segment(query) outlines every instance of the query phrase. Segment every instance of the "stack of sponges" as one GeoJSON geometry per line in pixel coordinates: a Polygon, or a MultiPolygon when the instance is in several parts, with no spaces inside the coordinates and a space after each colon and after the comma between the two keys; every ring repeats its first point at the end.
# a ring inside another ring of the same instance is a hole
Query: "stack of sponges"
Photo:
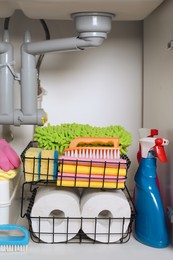
{"type": "Polygon", "coordinates": [[[76,160],[76,158],[70,158],[62,156],[59,159],[59,172],[57,178],[57,186],[79,187],[98,188],[124,188],[126,179],[127,169],[126,160],[120,159],[107,162],[98,158],[96,162],[86,159],[76,160]]]}
{"type": "Polygon", "coordinates": [[[121,126],[96,127],[91,126],[87,124],[81,124],[73,123],[71,124],[64,124],[52,126],[49,123],[47,126],[41,127],[37,126],[35,132],[34,136],[34,140],[38,142],[38,146],[45,149],[55,149],[59,151],[59,154],[64,155],[64,149],[69,147],[70,141],[77,137],[91,136],[94,137],[115,137],[120,139],[120,153],[122,154],[126,154],[127,152],[127,147],[131,145],[132,141],[132,137],[130,133],[127,131],[121,126]]]}
{"type": "Polygon", "coordinates": [[[25,154],[24,167],[25,179],[27,182],[45,180],[55,180],[57,179],[58,165],[58,151],[56,150],[45,150],[41,148],[34,147],[30,147],[26,152],[25,154]]]}

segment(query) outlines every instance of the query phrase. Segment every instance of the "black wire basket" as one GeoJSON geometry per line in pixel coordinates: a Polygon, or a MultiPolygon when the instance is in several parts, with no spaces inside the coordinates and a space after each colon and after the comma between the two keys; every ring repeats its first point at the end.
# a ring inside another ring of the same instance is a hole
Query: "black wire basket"
{"type": "Polygon", "coordinates": [[[120,244],[128,242],[130,238],[132,231],[132,226],[135,216],[134,206],[127,187],[122,191],[125,193],[131,208],[131,215],[129,218],[97,217],[93,218],[87,217],[88,218],[61,217],[51,216],[45,217],[41,216],[31,217],[32,210],[38,189],[46,184],[40,182],[36,184],[24,182],[22,188],[21,218],[26,217],[28,221],[30,236],[33,242],[38,243],[54,244],[65,243],[81,243],[94,244],[98,243],[111,244],[120,244]],[[83,230],[83,225],[86,221],[93,224],[93,231],[86,234],[83,230]],[[28,190],[28,186],[31,194],[29,202],[25,213],[24,211],[25,197],[25,190],[28,190]],[[80,222],[80,228],[78,232],[73,233],[71,230],[71,226],[73,225],[74,221],[80,222]],[[56,222],[60,222],[63,221],[65,226],[63,232],[56,229],[55,226],[56,222]],[[111,230],[111,224],[115,221],[119,222],[120,227],[118,231],[111,230]],[[103,221],[106,226],[106,230],[103,232],[98,231],[98,224],[103,221]],[[52,229],[47,231],[42,228],[42,225],[45,221],[50,223],[52,229]],[[37,231],[32,225],[37,221],[37,231]],[[100,240],[100,237],[104,239],[100,240]]]}
{"type": "MultiPolygon", "coordinates": [[[[27,217],[31,239],[36,243],[56,244],[61,243],[96,243],[117,244],[126,243],[130,238],[132,231],[132,226],[135,215],[133,202],[125,183],[127,177],[125,174],[123,177],[124,178],[122,188],[119,184],[122,177],[120,171],[122,168],[126,170],[126,174],[131,163],[129,159],[126,155],[120,155],[123,162],[113,162],[111,167],[116,169],[115,177],[113,182],[113,186],[108,187],[104,184],[108,183],[106,178],[107,162],[105,161],[102,165],[103,173],[99,182],[101,185],[97,187],[100,190],[104,192],[111,189],[116,190],[121,189],[125,194],[130,206],[131,212],[130,216],[128,218],[122,217],[113,218],[112,216],[86,217],[88,218],[81,217],[79,218],[51,215],[44,217],[40,214],[40,216],[32,216],[32,210],[38,189],[45,186],[57,188],[69,188],[69,186],[64,184],[63,181],[65,177],[63,173],[64,166],[70,162],[70,158],[65,160],[58,158],[40,158],[37,156],[32,156],[27,157],[26,153],[30,147],[38,148],[38,143],[34,141],[31,141],[22,153],[21,157],[23,164],[23,170],[25,178],[25,182],[23,184],[22,189],[21,218],[27,217]],[[86,221],[93,225],[92,231],[89,233],[84,232],[83,228],[86,221]],[[63,232],[57,229],[55,223],[63,221],[64,225],[63,232]],[[79,225],[79,230],[74,232],[73,233],[72,228],[74,221],[78,221],[79,225]],[[119,230],[112,230],[111,226],[113,222],[119,222],[119,230]],[[29,192],[29,202],[26,210],[24,210],[26,201],[25,198],[26,191],[29,192]],[[100,232],[98,226],[101,221],[106,227],[104,232],[100,232]],[[43,225],[45,221],[50,223],[51,229],[47,230],[44,230],[43,225]],[[47,165],[38,175],[38,169],[45,164],[47,165]],[[51,165],[56,165],[55,171],[50,171],[51,165]],[[32,166],[28,169],[27,166],[27,161],[32,166]],[[32,228],[37,222],[37,228],[32,228]],[[62,168],[59,168],[60,164],[62,168]]],[[[75,160],[74,165],[74,177],[73,182],[70,186],[71,189],[86,188],[97,188],[92,185],[92,167],[96,165],[100,166],[100,161],[94,160],[88,162],[89,170],[88,178],[85,187],[77,183],[78,173],[78,167],[80,163],[84,164],[87,161],[75,160]]],[[[80,174],[80,183],[82,183],[82,178],[80,174]]]]}
{"type": "Polygon", "coordinates": [[[73,187],[84,188],[119,189],[124,189],[127,177],[127,173],[131,163],[127,155],[121,155],[122,160],[109,162],[105,160],[100,161],[95,159],[93,160],[90,159],[86,160],[78,159],[72,160],[70,157],[65,159],[57,158],[51,158],[35,156],[36,155],[27,156],[27,152],[30,147],[38,148],[38,143],[35,141],[31,141],[22,153],[21,157],[23,164],[23,170],[26,183],[27,182],[37,183],[40,182],[48,183],[55,182],[57,186],[62,187],[73,187]],[[68,173],[65,171],[65,167],[70,165],[73,168],[72,172],[68,173]],[[86,174],[80,173],[81,165],[85,165],[86,174]],[[101,169],[101,173],[96,175],[94,171],[96,169],[101,169]],[[106,173],[111,172],[110,175],[106,173]]]}

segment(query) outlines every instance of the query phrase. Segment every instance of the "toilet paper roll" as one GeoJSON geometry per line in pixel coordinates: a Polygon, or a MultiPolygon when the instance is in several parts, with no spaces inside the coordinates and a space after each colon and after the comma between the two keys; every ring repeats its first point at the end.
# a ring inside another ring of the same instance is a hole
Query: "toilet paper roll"
{"type": "Polygon", "coordinates": [[[34,204],[31,213],[32,228],[35,235],[41,240],[48,243],[64,242],[73,238],[78,232],[81,226],[80,215],[79,194],[71,190],[65,189],[58,189],[51,187],[49,188],[39,188],[38,192],[37,192],[34,204]]]}
{"type": "Polygon", "coordinates": [[[128,228],[130,221],[131,213],[131,209],[128,201],[125,195],[122,190],[107,191],[91,190],[87,190],[82,194],[81,201],[81,216],[84,218],[82,222],[82,229],[85,234],[92,239],[100,242],[107,243],[115,242],[122,238],[122,234],[126,232],[128,228]]]}

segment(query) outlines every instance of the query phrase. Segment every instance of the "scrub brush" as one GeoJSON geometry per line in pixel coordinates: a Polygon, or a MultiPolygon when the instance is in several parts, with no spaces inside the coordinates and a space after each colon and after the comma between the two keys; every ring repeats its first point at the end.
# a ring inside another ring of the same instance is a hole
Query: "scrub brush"
{"type": "Polygon", "coordinates": [[[69,146],[70,147],[65,149],[65,156],[81,158],[100,159],[108,160],[112,159],[117,160],[115,159],[120,159],[120,155],[119,138],[103,137],[78,137],[74,139],[73,139],[70,144],[69,146]]]}
{"type": "Polygon", "coordinates": [[[1,225],[0,226],[0,251],[7,252],[16,252],[20,251],[23,252],[27,250],[27,246],[29,242],[29,234],[28,230],[24,227],[19,225],[13,224],[3,224],[1,225]],[[15,233],[17,233],[16,235],[12,235],[15,233]]]}

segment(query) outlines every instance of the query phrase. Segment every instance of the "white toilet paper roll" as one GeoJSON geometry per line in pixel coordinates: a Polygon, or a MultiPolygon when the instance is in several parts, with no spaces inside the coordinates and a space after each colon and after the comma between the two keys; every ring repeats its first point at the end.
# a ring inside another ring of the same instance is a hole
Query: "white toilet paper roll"
{"type": "Polygon", "coordinates": [[[81,216],[84,218],[82,222],[82,229],[85,234],[92,239],[101,242],[106,243],[115,242],[122,238],[122,231],[124,234],[127,230],[129,225],[131,214],[131,209],[128,201],[125,195],[122,190],[110,191],[87,190],[82,194],[81,203],[81,216]]]}
{"type": "Polygon", "coordinates": [[[43,241],[49,243],[63,242],[72,239],[78,232],[80,228],[81,224],[80,218],[80,214],[79,195],[73,191],[68,189],[56,189],[52,188],[39,188],[35,200],[31,213],[32,229],[36,236],[43,241]]]}

